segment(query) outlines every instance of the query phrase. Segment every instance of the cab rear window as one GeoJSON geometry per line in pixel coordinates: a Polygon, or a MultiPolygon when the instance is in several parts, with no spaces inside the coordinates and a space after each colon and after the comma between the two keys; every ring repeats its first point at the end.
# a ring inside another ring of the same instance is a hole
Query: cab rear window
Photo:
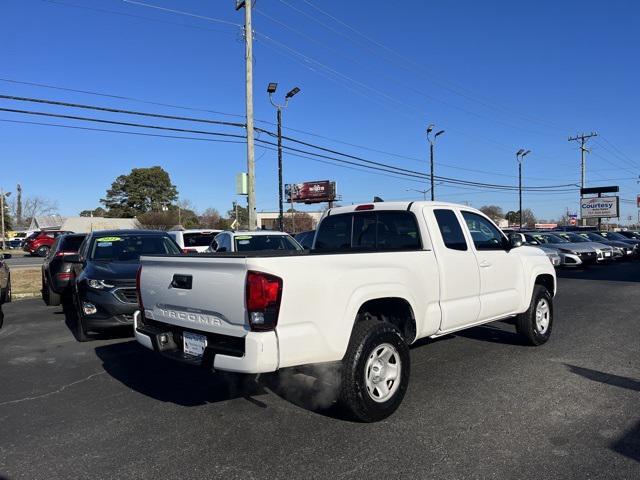
{"type": "Polygon", "coordinates": [[[412,213],[404,211],[382,211],[374,212],[369,211],[335,215],[325,218],[319,227],[314,250],[364,250],[368,251],[407,250],[416,250],[421,248],[421,241],[417,223],[415,217],[412,213]]]}

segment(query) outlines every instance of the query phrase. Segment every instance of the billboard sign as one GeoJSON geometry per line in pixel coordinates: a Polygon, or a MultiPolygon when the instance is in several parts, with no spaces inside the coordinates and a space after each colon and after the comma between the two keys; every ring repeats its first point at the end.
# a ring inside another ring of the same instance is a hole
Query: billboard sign
{"type": "Polygon", "coordinates": [[[619,217],[619,199],[616,195],[609,197],[601,197],[581,198],[581,218],[608,218],[619,217]]]}
{"type": "Polygon", "coordinates": [[[319,181],[285,185],[285,195],[288,202],[297,203],[304,203],[308,204],[334,201],[336,197],[336,183],[325,179],[324,181],[319,181]]]}

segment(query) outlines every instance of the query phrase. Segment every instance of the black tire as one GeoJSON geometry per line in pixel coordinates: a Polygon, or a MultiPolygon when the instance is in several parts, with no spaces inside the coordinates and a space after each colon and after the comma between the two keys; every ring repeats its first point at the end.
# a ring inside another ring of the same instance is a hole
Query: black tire
{"type": "Polygon", "coordinates": [[[553,299],[550,292],[543,285],[535,285],[534,288],[530,305],[527,311],[521,314],[516,317],[516,331],[529,345],[538,346],[547,342],[551,335],[553,324],[553,299]],[[546,314],[543,307],[546,303],[546,314]],[[537,310],[542,307],[541,311],[537,310]]]}
{"type": "Polygon", "coordinates": [[[42,281],[42,288],[41,292],[42,298],[44,302],[47,306],[59,306],[61,303],[61,295],[57,293],[53,290],[47,281],[46,276],[43,272],[42,281]]]}
{"type": "Polygon", "coordinates": [[[76,295],[73,296],[76,315],[74,327],[74,336],[78,342],[85,342],[89,340],[86,329],[84,325],[83,318],[83,314],[82,314],[79,300],[76,295]]]}
{"type": "Polygon", "coordinates": [[[2,304],[0,304],[0,330],[3,326],[4,314],[2,310],[2,304]]]}
{"type": "Polygon", "coordinates": [[[46,257],[48,254],[50,250],[50,247],[43,245],[37,249],[37,255],[41,257],[46,257]]]}
{"type": "Polygon", "coordinates": [[[342,362],[341,382],[339,398],[340,403],[355,420],[363,422],[373,422],[382,420],[393,414],[402,401],[408,387],[410,372],[410,360],[409,349],[397,327],[392,324],[373,319],[368,319],[355,324],[350,340],[348,348],[342,362]],[[368,387],[367,377],[373,375],[375,364],[371,367],[371,361],[383,350],[385,345],[389,345],[395,349],[394,355],[380,371],[384,374],[394,358],[399,372],[398,377],[392,380],[377,383],[377,385],[384,384],[389,391],[389,397],[385,400],[381,393],[376,394],[377,387],[372,391],[368,387]]]}

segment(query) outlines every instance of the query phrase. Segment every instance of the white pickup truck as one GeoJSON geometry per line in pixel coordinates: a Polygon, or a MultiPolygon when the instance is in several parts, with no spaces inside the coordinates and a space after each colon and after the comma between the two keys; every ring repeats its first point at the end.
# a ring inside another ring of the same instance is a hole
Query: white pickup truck
{"type": "Polygon", "coordinates": [[[359,421],[378,421],[393,413],[402,401],[409,382],[410,365],[409,346],[418,339],[438,336],[501,319],[515,317],[516,330],[529,345],[541,345],[549,339],[553,323],[553,299],[556,289],[555,270],[542,250],[521,245],[519,238],[507,238],[490,219],[475,209],[446,202],[384,202],[329,209],[319,224],[312,251],[290,252],[221,253],[202,256],[142,256],[138,282],[140,309],[135,316],[135,335],[139,343],[164,355],[213,370],[251,374],[277,371],[285,368],[332,362],[340,367],[339,401],[359,421]]]}

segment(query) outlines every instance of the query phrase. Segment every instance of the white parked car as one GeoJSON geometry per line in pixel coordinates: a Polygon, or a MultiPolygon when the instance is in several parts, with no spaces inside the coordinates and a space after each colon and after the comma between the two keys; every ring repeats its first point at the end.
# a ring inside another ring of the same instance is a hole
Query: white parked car
{"type": "Polygon", "coordinates": [[[328,209],[320,223],[311,251],[251,252],[201,256],[166,256],[142,257],[138,281],[141,309],[134,316],[136,340],[146,347],[174,359],[215,370],[253,374],[316,364],[338,365],[338,399],[357,421],[378,421],[392,414],[401,403],[409,384],[410,367],[409,345],[424,337],[434,338],[500,319],[514,318],[517,331],[529,345],[543,345],[551,336],[554,318],[553,299],[556,292],[555,269],[541,249],[521,245],[519,240],[507,238],[489,218],[473,208],[446,202],[385,202],[328,209]]]}
{"type": "Polygon", "coordinates": [[[215,237],[208,252],[244,252],[269,250],[284,251],[299,251],[304,249],[292,236],[285,232],[262,230],[256,231],[226,231],[222,232],[215,237]]]}
{"type": "Polygon", "coordinates": [[[180,230],[168,231],[167,233],[173,238],[184,253],[203,253],[208,249],[214,238],[222,230],[208,229],[187,229],[185,230],[180,230]]]}

